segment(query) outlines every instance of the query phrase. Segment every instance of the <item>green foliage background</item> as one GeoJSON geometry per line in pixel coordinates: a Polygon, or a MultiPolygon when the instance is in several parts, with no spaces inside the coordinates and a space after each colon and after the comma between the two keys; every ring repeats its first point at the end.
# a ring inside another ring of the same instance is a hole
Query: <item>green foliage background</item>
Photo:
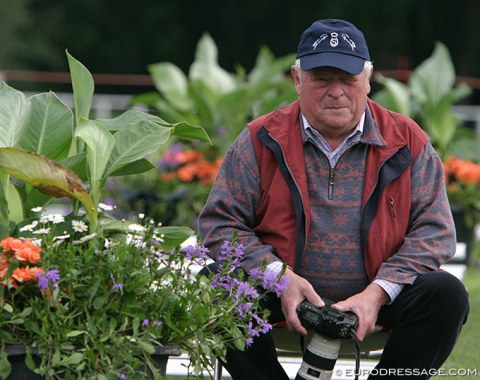
{"type": "Polygon", "coordinates": [[[202,1],[146,0],[139,2],[135,0],[0,0],[0,14],[3,20],[0,24],[0,70],[13,69],[56,71],[67,71],[63,54],[67,48],[94,73],[147,73],[147,64],[165,61],[173,62],[185,72],[192,61],[196,44],[204,32],[209,32],[221,51],[220,65],[232,72],[238,64],[251,70],[261,46],[268,46],[275,56],[282,56],[295,52],[300,34],[313,21],[320,18],[346,18],[355,23],[366,35],[376,69],[395,69],[400,63],[414,67],[430,55],[437,40],[443,42],[451,52],[458,74],[462,76],[480,76],[480,67],[477,63],[480,56],[480,36],[477,32],[477,21],[480,17],[480,2],[473,0],[459,0],[455,2],[432,0],[398,0],[394,1],[376,0],[360,1],[356,0],[320,1],[258,0],[233,1],[207,0],[202,1]]]}

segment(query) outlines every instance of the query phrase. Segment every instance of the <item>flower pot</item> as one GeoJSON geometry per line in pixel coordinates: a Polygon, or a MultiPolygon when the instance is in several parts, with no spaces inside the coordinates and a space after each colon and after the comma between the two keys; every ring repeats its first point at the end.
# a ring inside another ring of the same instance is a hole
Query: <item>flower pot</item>
{"type": "MultiPolygon", "coordinates": [[[[12,368],[11,373],[7,379],[8,380],[43,380],[44,377],[33,372],[25,366],[26,351],[25,346],[12,344],[10,345],[6,345],[5,350],[12,368]]],[[[166,376],[166,369],[169,356],[179,356],[181,353],[180,349],[176,346],[157,346],[154,353],[151,355],[152,359],[162,376],[166,376]]],[[[32,357],[37,366],[40,361],[36,354],[36,350],[32,349],[32,357]]],[[[153,379],[153,375],[149,369],[148,372],[147,379],[153,379]]]]}

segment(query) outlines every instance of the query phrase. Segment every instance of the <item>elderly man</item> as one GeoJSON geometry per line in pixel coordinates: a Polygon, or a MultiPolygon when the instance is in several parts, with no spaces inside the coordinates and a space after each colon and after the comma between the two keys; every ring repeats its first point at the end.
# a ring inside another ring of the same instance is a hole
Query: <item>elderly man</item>
{"type": "MultiPolygon", "coordinates": [[[[303,335],[307,333],[297,315],[296,308],[305,299],[320,307],[324,305],[324,299],[333,300],[335,309],[354,312],[358,318],[357,336],[361,340],[373,331],[375,324],[390,327],[391,333],[377,368],[390,369],[383,378],[396,378],[406,369],[417,378],[426,378],[442,365],[451,352],[468,314],[468,295],[460,281],[439,269],[455,252],[455,230],[446,194],[442,163],[423,131],[413,120],[385,109],[368,98],[373,67],[364,35],[353,24],[342,20],[329,19],[316,21],[301,35],[296,61],[291,70],[299,100],[251,122],[235,141],[225,156],[221,169],[200,217],[199,230],[214,259],[220,244],[236,233],[246,252],[242,265],[247,272],[266,263],[268,270],[279,273],[287,264],[288,285],[279,299],[270,299],[267,306],[272,312],[272,321],[285,320],[289,329],[303,335]]],[[[270,335],[257,338],[246,352],[229,350],[225,366],[235,380],[288,379],[278,362],[270,335]]]]}

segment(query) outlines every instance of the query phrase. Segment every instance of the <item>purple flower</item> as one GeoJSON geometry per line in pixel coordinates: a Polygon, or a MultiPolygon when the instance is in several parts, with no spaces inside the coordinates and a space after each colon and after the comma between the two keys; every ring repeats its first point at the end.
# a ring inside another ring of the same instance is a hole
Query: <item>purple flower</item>
{"type": "Polygon", "coordinates": [[[247,282],[239,282],[235,294],[236,299],[238,300],[242,298],[243,297],[245,297],[249,299],[254,299],[259,297],[259,293],[258,292],[252,285],[247,282]]]}
{"type": "Polygon", "coordinates": [[[209,250],[205,247],[199,245],[193,246],[194,245],[190,245],[185,248],[185,250],[186,258],[191,261],[192,261],[196,264],[201,265],[205,265],[205,263],[208,258],[208,256],[209,250]]]}
{"type": "Polygon", "coordinates": [[[116,291],[120,292],[124,285],[123,283],[115,283],[112,287],[112,291],[116,291]]]}
{"type": "Polygon", "coordinates": [[[38,280],[38,287],[39,287],[41,291],[46,291],[50,285],[50,281],[54,286],[60,279],[60,277],[59,270],[54,269],[46,272],[37,272],[36,276],[38,280]]]}
{"type": "Polygon", "coordinates": [[[240,267],[240,263],[244,255],[244,251],[243,250],[244,246],[240,244],[234,245],[229,241],[224,241],[220,249],[220,252],[217,258],[217,260],[221,262],[228,263],[232,271],[235,269],[240,267]]]}
{"type": "Polygon", "coordinates": [[[53,269],[46,272],[45,277],[53,283],[51,284],[56,284],[60,279],[60,275],[59,270],[53,269]]]}
{"type": "Polygon", "coordinates": [[[116,283],[116,282],[115,278],[113,274],[110,274],[110,278],[114,284],[111,290],[114,291],[120,292],[124,285],[123,283],[116,283]]]}
{"type": "Polygon", "coordinates": [[[254,305],[250,302],[245,302],[247,303],[241,303],[236,306],[236,309],[238,313],[242,318],[247,316],[253,306],[254,305]]]}
{"type": "Polygon", "coordinates": [[[149,320],[148,319],[144,319],[142,323],[142,326],[145,327],[149,325],[149,320]]]}
{"type": "Polygon", "coordinates": [[[288,279],[285,275],[280,277],[274,273],[269,271],[263,271],[256,269],[254,269],[249,272],[250,277],[255,281],[259,281],[262,283],[262,287],[267,290],[276,293],[277,296],[280,297],[281,292],[287,287],[288,279]]]}
{"type": "Polygon", "coordinates": [[[38,286],[42,292],[48,289],[49,281],[43,274],[41,275],[37,275],[38,281],[38,286]]]}

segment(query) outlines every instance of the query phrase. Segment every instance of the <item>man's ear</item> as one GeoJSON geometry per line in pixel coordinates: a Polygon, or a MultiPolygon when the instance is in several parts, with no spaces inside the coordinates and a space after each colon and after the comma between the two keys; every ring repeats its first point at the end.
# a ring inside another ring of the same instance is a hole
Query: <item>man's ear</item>
{"type": "Polygon", "coordinates": [[[297,95],[300,95],[300,74],[297,69],[293,64],[291,67],[291,73],[292,77],[294,80],[295,84],[295,88],[297,95]]]}

